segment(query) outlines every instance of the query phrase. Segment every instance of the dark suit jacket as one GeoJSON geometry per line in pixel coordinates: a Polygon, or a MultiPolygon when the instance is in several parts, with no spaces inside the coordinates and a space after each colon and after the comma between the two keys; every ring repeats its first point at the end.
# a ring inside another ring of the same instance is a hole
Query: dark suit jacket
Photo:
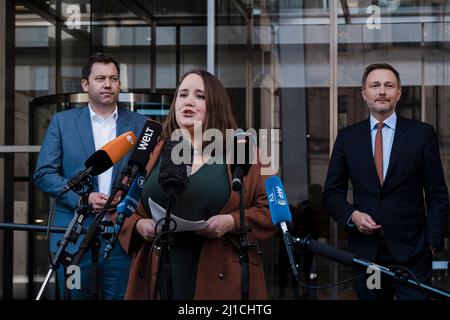
{"type": "Polygon", "coordinates": [[[437,138],[432,126],[423,123],[398,117],[389,164],[384,183],[380,186],[376,171],[372,149],[369,119],[355,124],[340,131],[336,139],[330,162],[323,194],[326,207],[333,218],[350,232],[349,245],[351,251],[360,257],[372,260],[375,258],[378,232],[370,236],[361,234],[355,226],[349,228],[347,221],[355,209],[369,214],[377,223],[382,225],[387,245],[393,257],[400,262],[408,260],[425,247],[432,246],[442,250],[447,225],[449,205],[448,192],[442,169],[437,138]],[[346,201],[349,178],[353,187],[353,205],[346,201]]]}

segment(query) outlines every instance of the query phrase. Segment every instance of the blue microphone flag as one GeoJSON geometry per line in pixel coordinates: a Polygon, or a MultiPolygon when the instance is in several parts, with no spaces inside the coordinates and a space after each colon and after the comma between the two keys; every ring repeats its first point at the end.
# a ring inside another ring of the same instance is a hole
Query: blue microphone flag
{"type": "Polygon", "coordinates": [[[138,203],[145,181],[145,170],[141,170],[137,175],[130,185],[128,192],[125,198],[118,204],[117,208],[117,212],[119,215],[122,214],[126,217],[130,217],[135,211],[138,205],[138,203]]]}
{"type": "Polygon", "coordinates": [[[291,223],[291,215],[287,198],[281,180],[278,176],[273,176],[266,179],[265,184],[266,192],[268,199],[272,222],[276,226],[282,222],[291,223]]]}

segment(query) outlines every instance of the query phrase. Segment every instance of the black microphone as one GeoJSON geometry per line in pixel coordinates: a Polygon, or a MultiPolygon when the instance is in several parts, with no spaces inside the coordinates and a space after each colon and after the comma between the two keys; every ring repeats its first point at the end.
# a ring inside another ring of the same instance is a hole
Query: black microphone
{"type": "Polygon", "coordinates": [[[188,143],[183,140],[182,142],[169,140],[165,144],[161,153],[160,171],[158,180],[161,187],[165,192],[172,195],[179,194],[187,187],[189,180],[189,168],[187,164],[192,162],[192,156],[189,161],[185,161],[186,157],[183,153],[187,147],[192,151],[192,147],[187,145],[188,143]],[[172,152],[176,146],[181,147],[182,154],[177,154],[172,152]],[[183,145],[177,146],[180,144],[186,144],[183,149],[183,145]]]}
{"type": "MultiPolygon", "coordinates": [[[[145,169],[150,157],[150,155],[153,151],[157,143],[162,131],[162,127],[160,123],[149,119],[146,122],[143,127],[135,148],[129,159],[127,164],[122,171],[121,175],[112,188],[112,196],[113,199],[118,190],[128,187],[122,183],[126,175],[131,186],[136,178],[136,177],[145,176],[145,169]]],[[[102,220],[103,229],[102,237],[107,239],[111,246],[110,250],[112,250],[117,237],[116,231],[120,231],[125,218],[122,213],[118,212],[118,216],[114,225],[110,219],[109,215],[105,215],[102,220]]]]}
{"type": "Polygon", "coordinates": [[[130,169],[130,173],[129,175],[130,179],[134,179],[139,170],[144,170],[149,160],[151,152],[153,151],[157,143],[162,131],[162,127],[160,123],[152,120],[147,120],[144,126],[138,139],[136,147],[130,157],[128,163],[130,169]]]}
{"type": "Polygon", "coordinates": [[[231,165],[232,179],[232,189],[235,191],[239,191],[242,185],[243,179],[248,173],[255,159],[255,148],[251,145],[255,140],[254,135],[247,132],[245,132],[241,129],[237,129],[233,138],[233,161],[231,165]]]}

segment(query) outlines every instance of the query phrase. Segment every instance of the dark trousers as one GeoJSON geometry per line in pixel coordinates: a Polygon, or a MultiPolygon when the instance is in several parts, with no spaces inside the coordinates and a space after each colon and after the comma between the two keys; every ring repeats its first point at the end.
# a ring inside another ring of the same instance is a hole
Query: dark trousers
{"type": "Polygon", "coordinates": [[[131,257],[126,254],[118,241],[107,261],[103,258],[104,248],[105,250],[106,240],[100,238],[101,246],[99,253],[99,260],[97,266],[96,274],[92,273],[96,271],[91,268],[92,264],[92,258],[90,250],[85,253],[80,263],[81,288],[69,290],[67,288],[64,268],[60,266],[57,271],[57,279],[60,299],[67,300],[91,300],[97,298],[91,293],[98,289],[99,298],[103,300],[123,300],[128,282],[129,273],[131,262],[131,257]]]}
{"type": "MultiPolygon", "coordinates": [[[[400,284],[389,277],[381,275],[381,284],[379,289],[375,288],[369,289],[367,285],[367,279],[374,273],[365,274],[356,280],[356,292],[359,300],[393,300],[395,298],[399,300],[425,300],[430,298],[425,291],[409,286],[405,286],[400,284]]],[[[401,263],[396,261],[390,253],[385,243],[381,240],[374,263],[390,268],[394,266],[401,266],[411,271],[419,282],[426,285],[431,285],[432,265],[432,253],[430,248],[426,248],[421,251],[413,258],[406,262],[401,263]]],[[[360,269],[356,271],[360,274],[366,272],[360,269]]]]}

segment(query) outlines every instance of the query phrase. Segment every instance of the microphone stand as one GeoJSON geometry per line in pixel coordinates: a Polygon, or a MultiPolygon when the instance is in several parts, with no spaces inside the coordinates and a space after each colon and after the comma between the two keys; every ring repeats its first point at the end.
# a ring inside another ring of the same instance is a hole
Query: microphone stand
{"type": "Polygon", "coordinates": [[[102,212],[95,215],[94,220],[89,227],[84,237],[77,250],[73,255],[72,264],[75,265],[79,265],[86,251],[91,250],[91,262],[89,276],[91,286],[90,293],[92,294],[94,301],[100,299],[99,288],[99,276],[98,278],[99,270],[98,264],[99,258],[99,252],[101,245],[97,234],[101,233],[103,238],[109,238],[111,235],[111,229],[113,229],[113,225],[110,220],[104,219],[106,214],[107,214],[112,202],[119,191],[127,191],[128,186],[121,181],[133,170],[127,165],[122,171],[119,179],[114,186],[110,195],[106,202],[102,212]]]}
{"type": "MultiPolygon", "coordinates": [[[[67,229],[66,227],[49,227],[41,225],[26,224],[8,223],[0,223],[0,230],[10,230],[21,231],[40,232],[44,232],[44,233],[48,231],[51,233],[66,233],[67,229]]],[[[81,232],[81,234],[85,233],[86,231],[84,228],[81,232]]]]}
{"type": "Polygon", "coordinates": [[[66,267],[72,263],[72,255],[65,251],[69,243],[76,243],[82,231],[82,226],[85,219],[91,212],[91,208],[89,207],[88,200],[89,193],[91,193],[93,189],[92,184],[92,178],[89,176],[84,176],[86,177],[73,186],[75,192],[77,192],[81,197],[75,210],[74,215],[69,225],[66,230],[63,239],[59,240],[57,250],[50,264],[48,272],[35,300],[40,300],[41,297],[48,283],[53,272],[58,268],[61,262],[66,267]]]}
{"type": "Polygon", "coordinates": [[[165,293],[166,300],[173,300],[173,280],[171,263],[170,250],[170,245],[173,244],[173,237],[172,230],[170,230],[171,214],[173,210],[175,202],[175,196],[176,192],[174,187],[169,187],[167,194],[168,194],[168,201],[167,205],[166,214],[162,228],[162,236],[158,240],[156,245],[161,247],[161,255],[159,260],[158,269],[158,274],[157,279],[159,279],[159,273],[162,272],[162,277],[163,279],[161,292],[165,293]]]}
{"type": "MultiPolygon", "coordinates": [[[[133,168],[128,164],[122,169],[121,174],[119,178],[116,182],[112,189],[111,195],[109,197],[102,211],[107,211],[110,207],[112,202],[119,191],[126,192],[129,186],[123,183],[124,178],[127,176],[129,177],[128,181],[132,181],[137,174],[138,168],[133,168]]],[[[113,236],[115,231],[114,229],[114,225],[110,219],[109,221],[109,217],[104,214],[102,218],[101,224],[102,234],[102,238],[110,240],[113,236]]]]}
{"type": "Polygon", "coordinates": [[[249,248],[249,244],[247,236],[248,228],[245,224],[245,219],[244,196],[244,190],[243,181],[237,185],[235,185],[238,189],[239,198],[240,220],[239,232],[240,246],[240,252],[239,256],[241,267],[241,300],[249,300],[249,257],[248,252],[249,248]]]}
{"type": "Polygon", "coordinates": [[[262,253],[260,246],[260,242],[256,240],[255,242],[249,243],[247,235],[251,229],[245,225],[245,218],[244,195],[244,188],[243,180],[239,179],[233,180],[233,185],[232,189],[238,192],[239,196],[240,225],[239,227],[240,251],[239,258],[241,266],[241,300],[249,300],[249,257],[248,252],[251,247],[256,247],[257,251],[257,254],[261,255],[262,253]]]}
{"type": "Polygon", "coordinates": [[[376,264],[375,263],[358,258],[352,253],[327,245],[313,239],[309,236],[302,238],[293,237],[293,243],[298,244],[303,248],[311,251],[317,254],[349,266],[355,266],[367,269],[367,268],[371,268],[380,272],[384,275],[395,280],[398,283],[412,287],[416,289],[425,291],[433,297],[443,299],[450,299],[450,293],[446,291],[421,283],[413,279],[409,273],[395,268],[390,268],[376,264]]]}

